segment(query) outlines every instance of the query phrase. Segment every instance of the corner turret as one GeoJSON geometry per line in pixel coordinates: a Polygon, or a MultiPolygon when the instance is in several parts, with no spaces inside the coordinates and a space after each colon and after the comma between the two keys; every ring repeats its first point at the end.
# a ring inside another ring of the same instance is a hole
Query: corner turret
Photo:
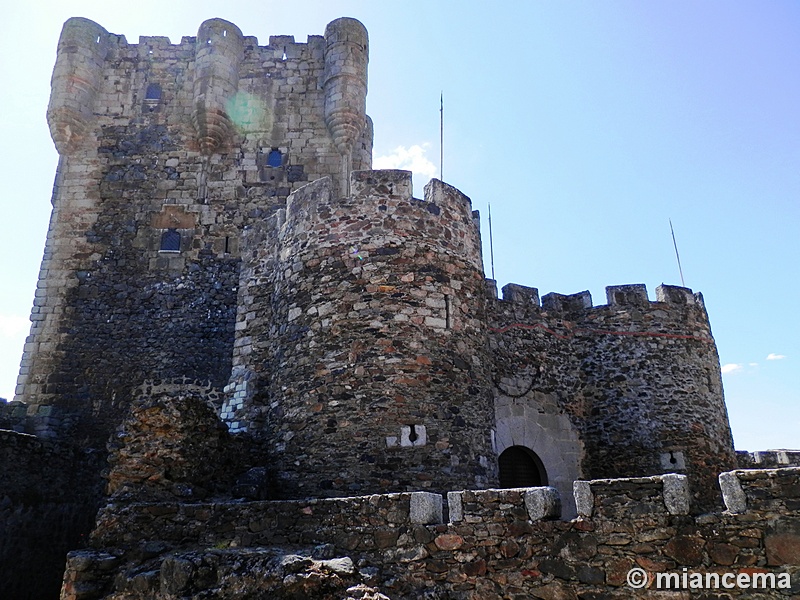
{"type": "MultiPolygon", "coordinates": [[[[350,18],[339,18],[328,24],[325,33],[324,111],[326,124],[335,145],[342,158],[342,178],[344,187],[349,181],[349,176],[355,142],[359,139],[366,126],[366,105],[368,50],[368,35],[366,29],[358,20],[350,18]]],[[[349,190],[343,189],[340,194],[346,195],[349,190]]]]}
{"type": "Polygon", "coordinates": [[[205,154],[216,152],[225,145],[231,143],[232,125],[229,113],[229,105],[237,91],[239,82],[239,71],[243,56],[244,38],[239,28],[230,22],[220,19],[211,19],[202,23],[198,31],[196,46],[194,97],[192,116],[192,122],[197,133],[200,150],[205,154]]]}
{"type": "Polygon", "coordinates": [[[103,78],[103,69],[109,45],[108,32],[98,24],[88,19],[75,17],[68,20],[64,23],[58,45],[56,62],[51,81],[51,94],[47,114],[47,118],[52,138],[60,155],[68,154],[85,144],[94,124],[94,103],[103,78]]]}
{"type": "Polygon", "coordinates": [[[542,460],[543,477],[557,487],[566,474],[592,478],[622,477],[677,472],[689,475],[698,508],[706,508],[717,499],[716,478],[720,471],[735,466],[732,439],[724,402],[718,355],[701,295],[682,287],[662,285],[656,289],[656,302],[651,302],[643,284],[607,286],[607,305],[593,306],[589,291],[568,295],[549,293],[539,299],[537,289],[510,284],[503,288],[503,299],[491,301],[490,308],[499,453],[512,446],[521,446],[535,453],[542,460]],[[530,431],[549,431],[531,436],[530,431]]]}

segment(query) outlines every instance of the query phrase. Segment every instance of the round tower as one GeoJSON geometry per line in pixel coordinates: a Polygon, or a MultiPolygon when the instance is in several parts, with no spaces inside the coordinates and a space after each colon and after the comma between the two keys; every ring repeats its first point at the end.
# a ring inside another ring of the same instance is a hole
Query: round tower
{"type": "Polygon", "coordinates": [[[467,197],[436,179],[426,187],[424,201],[411,196],[411,173],[404,171],[354,171],[351,198],[336,198],[329,178],[308,185],[290,195],[284,221],[277,219],[278,252],[264,251],[261,255],[272,281],[260,284],[265,293],[252,297],[247,311],[261,328],[237,326],[241,346],[248,344],[248,367],[259,386],[247,411],[252,433],[263,434],[279,477],[279,492],[288,497],[333,496],[425,489],[440,490],[488,487],[497,479],[490,434],[493,416],[487,372],[484,281],[478,228],[467,197]],[[257,318],[270,314],[269,323],[257,318]]]}
{"type": "Polygon", "coordinates": [[[243,55],[244,41],[240,29],[230,22],[220,19],[210,19],[202,23],[198,31],[196,42],[196,51],[192,121],[196,131],[201,152],[208,154],[215,152],[229,142],[233,127],[228,112],[228,105],[238,90],[239,71],[243,55]]]}
{"type": "Polygon", "coordinates": [[[510,448],[534,452],[542,478],[559,487],[580,478],[599,479],[679,473],[688,475],[698,509],[720,502],[716,476],[737,466],[723,395],[718,355],[701,295],[681,287],[662,285],[656,289],[657,302],[650,302],[645,285],[608,286],[606,305],[594,306],[588,291],[568,296],[552,293],[538,299],[538,290],[511,284],[503,288],[503,299],[492,303],[492,353],[497,402],[497,450],[501,455],[510,448]]]}
{"type": "Polygon", "coordinates": [[[588,415],[585,423],[586,447],[584,474],[591,478],[622,477],[668,473],[688,474],[697,507],[704,510],[719,502],[718,474],[736,467],[735,454],[724,399],[718,356],[702,296],[682,287],[662,285],[656,289],[657,302],[649,302],[644,284],[607,287],[608,305],[584,312],[572,345],[583,357],[580,367],[588,415]]]}
{"type": "Polygon", "coordinates": [[[368,35],[365,27],[358,20],[350,18],[339,18],[328,24],[325,31],[324,111],[325,122],[336,148],[342,156],[342,195],[346,195],[354,145],[360,138],[366,124],[367,67],[368,63],[368,35]]]}
{"type": "Polygon", "coordinates": [[[82,145],[89,135],[93,126],[93,111],[96,96],[103,80],[104,63],[108,51],[109,33],[98,24],[88,19],[75,17],[69,19],[64,23],[58,45],[56,64],[51,78],[51,93],[47,114],[47,118],[52,138],[59,153],[65,155],[70,153],[82,145]]]}

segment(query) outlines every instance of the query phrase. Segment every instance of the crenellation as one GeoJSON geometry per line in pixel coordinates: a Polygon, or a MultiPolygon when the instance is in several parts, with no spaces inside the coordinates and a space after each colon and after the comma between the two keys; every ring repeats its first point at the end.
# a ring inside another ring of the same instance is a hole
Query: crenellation
{"type": "Polygon", "coordinates": [[[568,295],[552,293],[547,294],[542,297],[542,310],[549,311],[571,313],[575,313],[584,311],[593,307],[591,295],[589,291],[585,291],[574,294],[568,295]]]}
{"type": "Polygon", "coordinates": [[[606,287],[607,302],[609,306],[645,306],[649,304],[646,286],[643,284],[630,284],[628,285],[618,285],[606,287]]]}
{"type": "Polygon", "coordinates": [[[491,344],[494,355],[494,375],[499,452],[518,443],[542,456],[553,443],[564,444],[560,455],[575,463],[562,463],[556,472],[579,472],[591,477],[619,477],[627,472],[654,475],[676,469],[700,478],[706,484],[693,484],[694,503],[712,506],[718,472],[708,468],[710,452],[721,469],[735,466],[724,404],[718,362],[704,306],[688,288],[660,286],[656,302],[649,302],[644,285],[609,286],[607,305],[593,307],[589,291],[573,295],[547,294],[542,299],[542,309],[530,302],[494,301],[491,344]],[[551,431],[553,418],[566,419],[584,445],[579,450],[567,436],[557,443],[551,435],[540,439],[522,432],[539,426],[551,431]],[[696,414],[697,428],[717,443],[697,442],[683,425],[688,414],[696,414]],[[517,412],[506,412],[513,403],[517,412]],[[522,407],[540,410],[521,411],[522,407]]]}
{"type": "MultiPolygon", "coordinates": [[[[719,361],[701,293],[662,283],[651,302],[644,284],[608,286],[607,304],[594,307],[590,293],[540,295],[537,288],[510,283],[501,290],[484,273],[479,213],[460,190],[433,178],[416,199],[408,170],[371,171],[373,123],[366,113],[368,34],[361,22],[343,17],[301,43],[292,36],[271,36],[266,47],[223,19],[210,19],[175,45],[167,37],[143,36],[136,45],[83,18],[65,22],[54,72],[48,120],[60,158],[52,195],[53,209],[13,403],[1,405],[0,450],[5,468],[0,517],[27,549],[0,544],[0,566],[21,564],[20,574],[42,569],[54,594],[65,552],[90,530],[92,512],[103,503],[89,549],[69,555],[63,600],[87,597],[149,599],[198,593],[222,597],[297,581],[265,564],[304,564],[320,581],[377,586],[397,600],[420,597],[599,597],[624,585],[627,569],[691,565],[771,568],[792,564],[797,536],[797,470],[738,471],[724,403],[719,361]],[[58,530],[57,557],[46,554],[39,530],[58,530]],[[39,460],[52,482],[24,479],[39,460]],[[723,513],[718,481],[729,510],[723,513]]],[[[787,466],[796,462],[795,451],[738,457],[738,466],[787,466]]],[[[13,597],[25,597],[24,579],[4,569],[13,597]]]]}

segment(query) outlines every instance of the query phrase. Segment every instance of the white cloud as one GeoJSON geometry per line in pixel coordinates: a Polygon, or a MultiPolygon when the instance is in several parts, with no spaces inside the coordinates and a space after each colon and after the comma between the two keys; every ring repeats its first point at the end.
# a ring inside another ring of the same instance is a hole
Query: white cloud
{"type": "Polygon", "coordinates": [[[738,371],[742,369],[742,364],[729,363],[721,366],[721,372],[724,374],[730,373],[738,371]]]}
{"type": "Polygon", "coordinates": [[[752,362],[748,364],[749,366],[754,368],[757,367],[758,367],[758,363],[754,362],[752,362]]]}
{"type": "Polygon", "coordinates": [[[20,315],[6,314],[0,314],[0,337],[7,338],[17,337],[28,332],[30,328],[30,322],[28,318],[20,315]]]}
{"type": "Polygon", "coordinates": [[[786,356],[778,354],[772,353],[771,353],[765,358],[768,360],[781,360],[786,358],[786,356]]]}
{"type": "Polygon", "coordinates": [[[408,148],[403,146],[399,146],[393,150],[390,154],[373,158],[373,169],[397,169],[410,170],[416,175],[421,175],[431,178],[438,176],[436,167],[425,155],[430,144],[424,143],[421,145],[414,145],[408,148]]]}

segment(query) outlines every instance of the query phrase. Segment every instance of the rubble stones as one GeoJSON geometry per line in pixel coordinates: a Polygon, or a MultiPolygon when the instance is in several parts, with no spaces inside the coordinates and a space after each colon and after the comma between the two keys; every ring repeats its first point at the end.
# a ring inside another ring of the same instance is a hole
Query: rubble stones
{"type": "Polygon", "coordinates": [[[228,432],[203,395],[163,393],[142,398],[132,404],[129,414],[120,426],[111,449],[109,460],[112,466],[108,478],[108,493],[113,498],[131,500],[180,498],[187,500],[205,497],[210,486],[229,460],[228,432]]]}
{"type": "MultiPolygon", "coordinates": [[[[745,489],[760,490],[761,504],[743,514],[720,512],[696,516],[672,514],[667,508],[670,477],[588,481],[598,509],[590,519],[529,521],[524,498],[529,489],[461,491],[465,518],[457,522],[422,525],[411,521],[411,494],[275,502],[138,505],[108,508],[101,513],[92,552],[71,554],[66,581],[105,587],[102,597],[111,600],[167,600],[166,589],[187,594],[270,591],[277,599],[288,593],[327,594],[378,594],[396,600],[425,597],[490,599],[507,597],[572,598],[634,597],[625,580],[630,569],[642,567],[651,578],[660,572],[754,572],[800,574],[797,545],[800,522],[784,507],[797,499],[800,469],[736,471],[745,489]],[[138,549],[145,540],[162,540],[160,554],[146,559],[138,549]],[[313,544],[328,544],[327,558],[314,558],[313,544]],[[268,525],[255,533],[246,524],[261,519],[268,525]]],[[[747,598],[751,589],[724,590],[732,598],[747,598]]],[[[778,589],[764,597],[784,597],[778,589]]],[[[64,600],[76,600],[80,595],[66,595],[64,600]]]]}

